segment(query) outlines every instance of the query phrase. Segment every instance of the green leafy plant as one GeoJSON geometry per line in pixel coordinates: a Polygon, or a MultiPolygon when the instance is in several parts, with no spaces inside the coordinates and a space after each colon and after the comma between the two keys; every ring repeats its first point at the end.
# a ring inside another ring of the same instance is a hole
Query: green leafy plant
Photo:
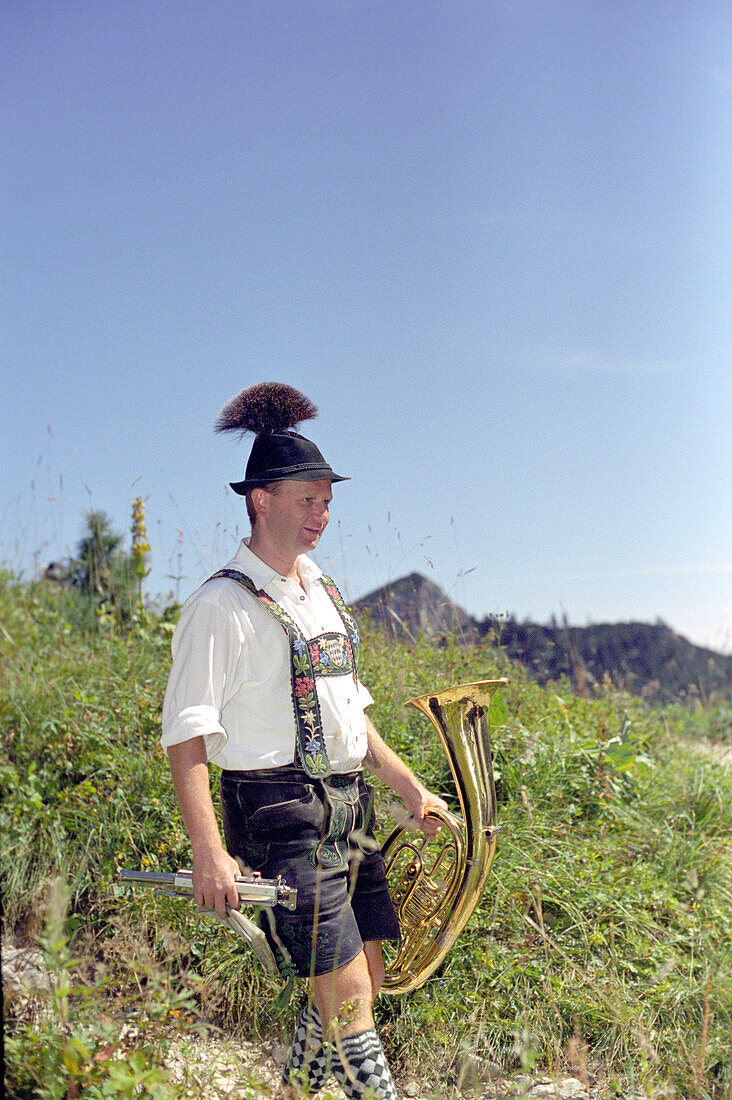
{"type": "Polygon", "coordinates": [[[45,924],[39,936],[39,944],[49,977],[50,992],[35,996],[35,1019],[31,1022],[16,1018],[5,1027],[5,1086],[7,1096],[61,1100],[65,1098],[137,1097],[145,1095],[165,1100],[181,1095],[169,1072],[161,1065],[161,1050],[170,1030],[163,1023],[195,1008],[191,999],[171,991],[164,982],[152,983],[146,989],[143,1005],[136,1004],[135,1038],[120,1033],[120,1026],[105,999],[103,981],[94,985],[82,984],[76,975],[79,962],[72,954],[69,946],[68,895],[61,880],[56,879],[49,892],[45,924]]]}

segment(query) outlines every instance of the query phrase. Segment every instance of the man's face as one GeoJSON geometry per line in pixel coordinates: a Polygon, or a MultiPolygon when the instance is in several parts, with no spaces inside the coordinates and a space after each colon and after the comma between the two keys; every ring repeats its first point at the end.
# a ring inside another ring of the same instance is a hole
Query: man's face
{"type": "Polygon", "coordinates": [[[331,480],[305,481],[288,480],[280,483],[274,492],[267,492],[261,497],[257,523],[262,523],[270,540],[284,556],[292,558],[315,549],[329,520],[329,505],[332,498],[331,480]]]}

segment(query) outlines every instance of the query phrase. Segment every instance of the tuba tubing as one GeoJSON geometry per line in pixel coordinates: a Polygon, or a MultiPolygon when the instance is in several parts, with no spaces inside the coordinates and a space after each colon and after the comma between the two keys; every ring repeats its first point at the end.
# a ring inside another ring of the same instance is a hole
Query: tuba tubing
{"type": "Polygon", "coordinates": [[[492,697],[507,680],[495,679],[455,686],[408,700],[433,723],[447,757],[460,804],[461,816],[437,809],[428,813],[443,825],[437,839],[431,841],[421,833],[404,826],[395,828],[382,846],[388,885],[401,927],[402,940],[387,962],[383,991],[390,994],[409,992],[422,986],[438,968],[464,928],[481,899],[495,854],[498,828],[495,790],[491,760],[489,710],[492,697]]]}

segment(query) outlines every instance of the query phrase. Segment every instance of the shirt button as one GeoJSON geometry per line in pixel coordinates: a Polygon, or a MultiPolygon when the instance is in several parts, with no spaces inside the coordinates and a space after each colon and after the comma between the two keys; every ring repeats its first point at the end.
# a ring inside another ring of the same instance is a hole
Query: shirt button
{"type": "Polygon", "coordinates": [[[301,595],[300,598],[301,601],[303,601],[305,600],[305,596],[303,595],[301,595]]]}

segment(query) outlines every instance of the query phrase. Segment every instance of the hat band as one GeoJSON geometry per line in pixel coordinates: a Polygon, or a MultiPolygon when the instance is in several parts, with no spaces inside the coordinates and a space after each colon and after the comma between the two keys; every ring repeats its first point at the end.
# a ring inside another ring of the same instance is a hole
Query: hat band
{"type": "MultiPolygon", "coordinates": [[[[284,467],[275,468],[262,472],[262,476],[256,479],[263,482],[272,481],[288,477],[294,473],[311,471],[316,470],[323,471],[326,476],[333,473],[329,465],[322,462],[310,462],[306,463],[300,463],[284,467]]],[[[249,481],[253,480],[252,475],[246,479],[249,481]]]]}

